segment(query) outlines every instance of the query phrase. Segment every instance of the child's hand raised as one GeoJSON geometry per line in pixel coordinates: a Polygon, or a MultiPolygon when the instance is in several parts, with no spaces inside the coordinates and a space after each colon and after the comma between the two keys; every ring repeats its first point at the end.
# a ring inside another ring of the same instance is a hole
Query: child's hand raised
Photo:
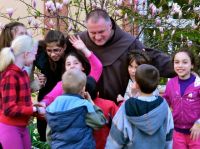
{"type": "Polygon", "coordinates": [[[84,43],[79,36],[75,37],[77,36],[70,36],[69,41],[72,43],[73,47],[74,47],[78,50],[82,51],[85,55],[87,57],[91,55],[90,49],[89,51],[88,49],[84,43]]]}
{"type": "Polygon", "coordinates": [[[87,48],[85,44],[83,42],[79,36],[75,37],[77,36],[70,36],[69,40],[72,44],[77,50],[83,50],[87,48]]]}

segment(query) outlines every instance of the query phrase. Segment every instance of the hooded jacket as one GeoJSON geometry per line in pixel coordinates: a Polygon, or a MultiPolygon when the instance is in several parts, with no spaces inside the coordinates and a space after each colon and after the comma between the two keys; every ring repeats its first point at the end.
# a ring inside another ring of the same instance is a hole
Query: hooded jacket
{"type": "Polygon", "coordinates": [[[66,94],[61,96],[57,97],[53,103],[47,107],[46,111],[46,118],[49,126],[51,130],[49,131],[50,139],[50,145],[52,149],[95,149],[95,142],[93,138],[92,131],[93,133],[92,128],[96,129],[101,127],[105,124],[105,120],[103,114],[102,115],[98,113],[98,109],[93,106],[89,101],[83,99],[81,96],[77,95],[70,94],[66,94]]]}
{"type": "Polygon", "coordinates": [[[157,149],[164,149],[168,148],[168,149],[172,148],[172,141],[173,121],[172,117],[171,112],[165,100],[160,97],[152,96],[153,100],[149,101],[144,101],[142,98],[138,97],[140,99],[132,98],[128,99],[125,103],[123,103],[119,110],[114,117],[112,127],[106,143],[106,149],[122,149],[120,148],[127,149],[150,149],[148,148],[157,149]]]}

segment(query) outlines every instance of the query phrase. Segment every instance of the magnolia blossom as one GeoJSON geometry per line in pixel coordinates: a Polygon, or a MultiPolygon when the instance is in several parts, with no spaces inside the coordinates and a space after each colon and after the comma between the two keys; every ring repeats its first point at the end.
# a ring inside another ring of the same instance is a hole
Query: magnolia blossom
{"type": "Polygon", "coordinates": [[[64,5],[58,2],[56,2],[56,9],[59,11],[61,11],[63,6],[64,5]]]}
{"type": "Polygon", "coordinates": [[[152,2],[149,6],[151,13],[152,16],[156,16],[155,15],[157,11],[157,8],[156,7],[152,2]]]}
{"type": "Polygon", "coordinates": [[[138,5],[138,0],[134,0],[134,4],[137,5],[138,5]]]}
{"type": "Polygon", "coordinates": [[[162,25],[161,24],[161,19],[160,18],[156,18],[155,20],[155,24],[158,26],[162,25]]]}
{"type": "Polygon", "coordinates": [[[123,0],[117,0],[116,4],[117,6],[121,6],[123,2],[123,0]]]}
{"type": "Polygon", "coordinates": [[[138,5],[134,4],[134,12],[137,12],[138,9],[138,5]]]}
{"type": "Polygon", "coordinates": [[[35,20],[31,22],[33,23],[32,24],[35,29],[37,29],[39,27],[39,23],[35,20]]]}
{"type": "Polygon", "coordinates": [[[163,27],[159,27],[159,30],[162,34],[164,32],[164,28],[163,27]]]}
{"type": "Polygon", "coordinates": [[[179,14],[181,10],[181,8],[177,3],[173,3],[171,11],[172,16],[174,14],[179,14]]]}
{"type": "Polygon", "coordinates": [[[49,24],[48,24],[50,28],[53,28],[55,26],[55,22],[51,19],[50,18],[49,24]]]}
{"type": "Polygon", "coordinates": [[[54,1],[49,0],[51,1],[47,1],[45,4],[46,8],[47,11],[51,11],[55,12],[56,10],[56,8],[53,2],[54,1]]]}
{"type": "Polygon", "coordinates": [[[63,0],[63,4],[66,5],[68,5],[70,2],[70,0],[63,0]]]}
{"type": "Polygon", "coordinates": [[[37,3],[36,0],[32,0],[34,1],[32,3],[34,8],[36,8],[37,3]]]}
{"type": "Polygon", "coordinates": [[[31,25],[33,18],[32,17],[28,17],[28,19],[27,20],[29,25],[31,25]]]}
{"type": "Polygon", "coordinates": [[[6,11],[10,18],[11,18],[14,12],[14,9],[12,8],[7,8],[6,11]]]}
{"type": "Polygon", "coordinates": [[[92,2],[92,8],[94,8],[94,10],[97,6],[95,2],[92,2]]]}
{"type": "Polygon", "coordinates": [[[116,16],[121,16],[122,15],[122,11],[120,10],[115,10],[114,13],[116,16]]]}

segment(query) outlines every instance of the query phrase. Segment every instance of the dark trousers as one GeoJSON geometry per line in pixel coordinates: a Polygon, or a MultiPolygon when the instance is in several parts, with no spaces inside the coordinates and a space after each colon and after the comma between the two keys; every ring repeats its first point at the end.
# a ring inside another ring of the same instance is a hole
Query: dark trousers
{"type": "Polygon", "coordinates": [[[37,119],[37,127],[40,138],[40,142],[41,141],[45,142],[46,140],[46,129],[47,125],[46,120],[42,119],[37,119]]]}

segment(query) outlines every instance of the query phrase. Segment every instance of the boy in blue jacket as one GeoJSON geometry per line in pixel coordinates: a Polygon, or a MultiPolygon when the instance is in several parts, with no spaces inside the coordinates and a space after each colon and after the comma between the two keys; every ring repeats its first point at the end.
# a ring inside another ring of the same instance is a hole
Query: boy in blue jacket
{"type": "Polygon", "coordinates": [[[166,101],[162,97],[153,95],[152,93],[156,88],[159,82],[159,72],[154,66],[146,64],[141,64],[136,70],[135,77],[135,81],[132,88],[139,90],[139,95],[136,99],[132,97],[123,103],[114,117],[112,125],[109,136],[108,136],[106,145],[105,149],[150,149],[148,148],[157,149],[172,149],[172,133],[174,128],[172,115],[168,105],[166,101]]]}
{"type": "Polygon", "coordinates": [[[96,106],[94,104],[91,99],[88,100],[84,99],[85,94],[86,76],[84,73],[79,70],[75,69],[71,69],[63,74],[62,79],[62,83],[64,94],[56,98],[46,109],[46,117],[49,129],[48,134],[48,138],[52,149],[58,149],[56,148],[65,149],[95,149],[95,142],[92,133],[92,129],[98,129],[102,127],[106,122],[106,120],[101,110],[96,106]]]}

